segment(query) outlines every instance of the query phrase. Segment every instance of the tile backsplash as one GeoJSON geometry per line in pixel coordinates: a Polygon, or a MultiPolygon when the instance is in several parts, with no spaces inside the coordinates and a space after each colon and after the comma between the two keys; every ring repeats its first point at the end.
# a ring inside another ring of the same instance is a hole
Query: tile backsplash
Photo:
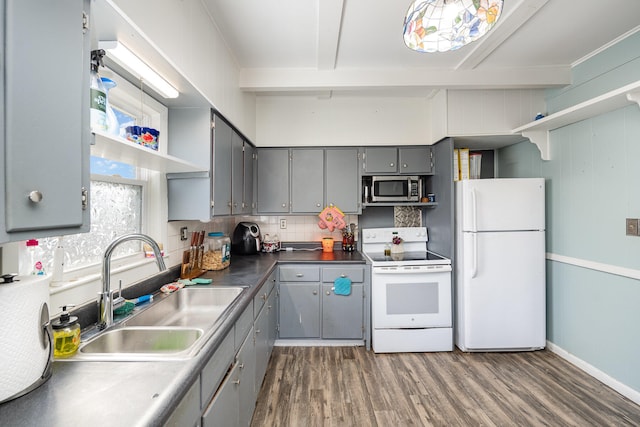
{"type": "MultiPolygon", "coordinates": [[[[185,241],[180,241],[180,229],[186,226],[189,234],[193,231],[205,230],[205,232],[221,231],[231,237],[237,223],[244,221],[255,222],[260,228],[262,235],[268,234],[272,236],[277,235],[281,242],[320,242],[323,237],[333,237],[337,242],[342,240],[341,230],[330,231],[326,229],[320,229],[318,225],[318,215],[298,216],[288,215],[286,216],[246,216],[217,218],[207,223],[192,221],[175,221],[169,222],[167,231],[168,245],[165,247],[172,260],[181,260],[180,254],[189,246],[189,238],[185,241]],[[280,223],[282,219],[286,220],[286,228],[280,229],[280,223]]],[[[345,215],[345,222],[358,225],[358,215],[345,215]]]]}

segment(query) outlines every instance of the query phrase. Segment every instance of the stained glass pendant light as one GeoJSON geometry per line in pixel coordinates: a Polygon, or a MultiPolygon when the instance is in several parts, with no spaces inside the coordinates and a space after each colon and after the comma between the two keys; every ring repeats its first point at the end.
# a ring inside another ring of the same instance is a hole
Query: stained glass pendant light
{"type": "Polygon", "coordinates": [[[404,42],[409,48],[421,52],[444,52],[457,49],[478,39],[487,33],[499,19],[503,5],[503,0],[416,0],[411,3],[404,21],[404,42]]]}

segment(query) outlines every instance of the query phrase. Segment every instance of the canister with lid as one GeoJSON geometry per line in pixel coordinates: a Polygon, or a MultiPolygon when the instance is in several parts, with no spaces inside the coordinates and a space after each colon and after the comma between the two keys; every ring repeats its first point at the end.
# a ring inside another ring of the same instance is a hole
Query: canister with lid
{"type": "Polygon", "coordinates": [[[213,232],[208,234],[206,245],[206,250],[203,256],[202,268],[206,270],[220,270],[228,267],[230,263],[231,241],[229,237],[220,232],[213,232]]]}

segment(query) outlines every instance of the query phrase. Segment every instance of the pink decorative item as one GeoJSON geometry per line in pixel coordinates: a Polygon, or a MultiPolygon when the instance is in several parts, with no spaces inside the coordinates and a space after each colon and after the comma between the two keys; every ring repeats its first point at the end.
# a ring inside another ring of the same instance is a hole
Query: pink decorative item
{"type": "Polygon", "coordinates": [[[328,229],[331,233],[336,229],[342,229],[346,227],[346,223],[344,220],[344,213],[338,208],[334,206],[327,206],[318,216],[321,218],[317,225],[322,229],[328,229]]]}

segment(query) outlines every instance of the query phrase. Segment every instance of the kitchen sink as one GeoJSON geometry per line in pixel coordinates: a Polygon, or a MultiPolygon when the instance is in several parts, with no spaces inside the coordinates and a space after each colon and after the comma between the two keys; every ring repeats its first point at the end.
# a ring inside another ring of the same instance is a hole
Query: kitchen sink
{"type": "Polygon", "coordinates": [[[203,330],[194,328],[141,327],[125,327],[106,331],[90,341],[80,349],[80,353],[91,354],[113,353],[117,354],[128,353],[141,355],[148,354],[158,355],[179,353],[189,349],[203,334],[203,330]]]}
{"type": "Polygon", "coordinates": [[[124,321],[124,326],[168,326],[185,327],[206,328],[214,323],[245,289],[244,287],[189,287],[180,290],[162,299],[138,314],[124,321]]]}
{"type": "Polygon", "coordinates": [[[78,352],[73,357],[60,360],[71,361],[137,361],[187,359],[195,356],[222,323],[220,322],[247,288],[242,286],[224,287],[187,287],[168,295],[160,294],[155,296],[151,304],[104,331],[98,333],[81,344],[78,352]]]}

